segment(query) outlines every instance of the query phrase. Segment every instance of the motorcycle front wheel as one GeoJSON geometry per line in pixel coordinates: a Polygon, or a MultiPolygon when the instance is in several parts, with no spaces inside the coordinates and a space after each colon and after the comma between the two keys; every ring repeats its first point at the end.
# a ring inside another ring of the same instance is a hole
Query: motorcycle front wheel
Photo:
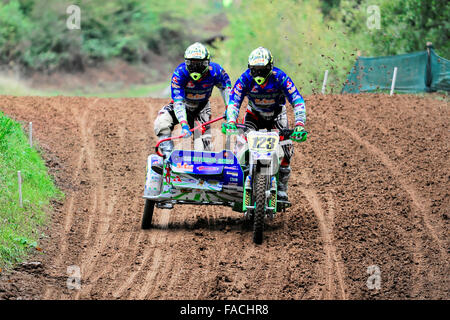
{"type": "Polygon", "coordinates": [[[267,176],[262,174],[261,172],[257,172],[256,174],[254,186],[254,191],[253,196],[254,194],[255,207],[254,212],[253,235],[253,242],[256,244],[261,244],[263,241],[264,223],[266,203],[266,194],[267,180],[267,176]]]}

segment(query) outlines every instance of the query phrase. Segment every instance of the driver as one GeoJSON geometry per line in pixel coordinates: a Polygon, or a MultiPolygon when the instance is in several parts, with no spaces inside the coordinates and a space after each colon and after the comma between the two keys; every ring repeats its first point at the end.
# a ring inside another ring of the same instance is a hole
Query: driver
{"type": "MultiPolygon", "coordinates": [[[[212,91],[215,85],[220,90],[225,106],[227,106],[231,89],[231,82],[229,76],[219,64],[210,61],[210,55],[207,49],[203,44],[196,42],[188,47],[185,52],[184,57],[185,61],[178,66],[172,75],[171,84],[171,91],[172,101],[160,110],[154,124],[155,133],[159,140],[170,137],[175,125],[179,123],[182,128],[182,134],[186,138],[191,136],[190,128],[194,127],[198,123],[204,123],[210,120],[211,116],[211,109],[209,101],[212,91]]],[[[198,131],[194,134],[194,149],[211,151],[211,137],[210,128],[208,125],[202,137],[198,137],[198,131]]],[[[160,146],[162,153],[168,158],[173,149],[173,141],[164,141],[160,146]]]]}
{"type": "MultiPolygon", "coordinates": [[[[263,47],[259,47],[251,52],[248,61],[248,68],[240,77],[236,82],[232,91],[226,113],[227,117],[227,121],[223,126],[224,133],[232,133],[237,130],[236,123],[239,113],[240,106],[246,96],[248,99],[248,104],[244,120],[244,125],[252,130],[267,129],[267,130],[276,129],[280,130],[289,128],[285,104],[287,99],[294,109],[295,121],[295,129],[290,139],[297,142],[301,142],[306,141],[307,135],[304,126],[306,120],[305,103],[303,98],[298,91],[290,77],[280,69],[273,66],[273,58],[269,50],[263,47]]],[[[284,157],[282,160],[279,171],[278,199],[284,201],[288,201],[287,188],[291,170],[290,161],[293,153],[292,142],[283,145],[284,157]]]]}

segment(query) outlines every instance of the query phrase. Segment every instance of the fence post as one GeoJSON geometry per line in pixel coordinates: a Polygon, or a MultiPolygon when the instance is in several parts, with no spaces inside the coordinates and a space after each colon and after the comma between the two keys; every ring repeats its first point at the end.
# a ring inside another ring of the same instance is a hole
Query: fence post
{"type": "Polygon", "coordinates": [[[33,146],[32,133],[32,122],[29,122],[29,144],[31,148],[33,146]]]}
{"type": "Polygon", "coordinates": [[[22,190],[22,186],[21,171],[18,171],[18,179],[19,195],[19,203],[21,208],[23,207],[22,190]]]}
{"type": "Polygon", "coordinates": [[[398,68],[396,67],[394,67],[394,70],[392,82],[390,94],[390,96],[392,96],[394,92],[395,85],[397,74],[397,72],[398,68]]]}
{"type": "Polygon", "coordinates": [[[432,42],[428,42],[426,43],[427,57],[426,76],[425,84],[426,86],[426,90],[429,92],[431,92],[432,75],[431,64],[431,56],[432,42]]]}
{"type": "Polygon", "coordinates": [[[323,84],[322,89],[322,94],[325,94],[326,85],[328,76],[328,70],[326,70],[324,76],[323,84]]]}

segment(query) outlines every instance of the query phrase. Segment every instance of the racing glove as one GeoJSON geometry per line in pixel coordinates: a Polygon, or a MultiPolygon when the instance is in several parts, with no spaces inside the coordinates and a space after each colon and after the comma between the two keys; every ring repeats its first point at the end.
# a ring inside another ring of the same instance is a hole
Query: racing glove
{"type": "Polygon", "coordinates": [[[237,129],[236,125],[234,121],[228,121],[230,122],[223,123],[222,126],[222,133],[228,135],[236,134],[237,133],[237,129]]]}
{"type": "Polygon", "coordinates": [[[183,136],[183,138],[187,138],[191,136],[192,135],[192,131],[191,133],[190,128],[187,122],[183,121],[181,122],[181,126],[182,128],[181,133],[183,136]]]}
{"type": "Polygon", "coordinates": [[[302,125],[297,125],[294,130],[290,138],[294,141],[297,142],[302,142],[306,141],[307,137],[307,133],[302,125]]]}

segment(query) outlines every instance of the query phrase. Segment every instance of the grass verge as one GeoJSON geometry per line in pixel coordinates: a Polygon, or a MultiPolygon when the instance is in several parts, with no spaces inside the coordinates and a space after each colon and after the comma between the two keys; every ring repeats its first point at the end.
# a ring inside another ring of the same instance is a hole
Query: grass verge
{"type": "Polygon", "coordinates": [[[39,239],[43,238],[42,227],[49,223],[50,199],[60,199],[64,196],[57,188],[48,173],[44,162],[36,149],[29,146],[27,138],[20,124],[12,120],[0,112],[0,268],[9,268],[20,262],[33,250],[39,250],[39,239]],[[17,173],[20,169],[22,178],[23,209],[19,204],[18,178],[17,173]]]}

